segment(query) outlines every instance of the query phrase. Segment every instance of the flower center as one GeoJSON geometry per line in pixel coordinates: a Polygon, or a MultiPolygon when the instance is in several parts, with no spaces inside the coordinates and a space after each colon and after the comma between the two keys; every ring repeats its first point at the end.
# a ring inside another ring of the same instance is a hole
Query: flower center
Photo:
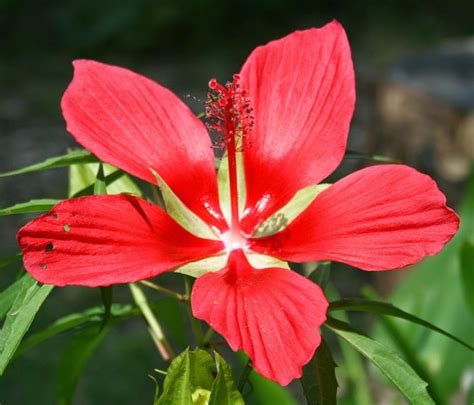
{"type": "Polygon", "coordinates": [[[237,232],[229,231],[227,232],[221,236],[225,246],[226,251],[229,253],[234,250],[243,249],[243,250],[247,250],[247,246],[248,244],[246,238],[242,236],[240,232],[237,232]]]}
{"type": "Polygon", "coordinates": [[[215,79],[210,79],[209,86],[208,98],[206,102],[206,116],[207,120],[206,124],[209,130],[220,137],[215,146],[223,148],[227,151],[231,209],[231,220],[229,234],[232,235],[231,244],[244,240],[240,233],[239,209],[238,200],[237,165],[236,153],[244,151],[243,145],[250,145],[245,139],[251,131],[253,124],[252,110],[250,106],[250,101],[245,90],[241,89],[239,83],[241,77],[235,73],[232,82],[227,82],[225,86],[218,83],[215,79]]]}

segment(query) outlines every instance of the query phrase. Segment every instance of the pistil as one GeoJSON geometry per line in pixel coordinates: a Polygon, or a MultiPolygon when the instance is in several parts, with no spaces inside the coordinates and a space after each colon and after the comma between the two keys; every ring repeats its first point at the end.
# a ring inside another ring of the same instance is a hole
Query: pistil
{"type": "Polygon", "coordinates": [[[224,86],[220,84],[213,78],[209,83],[209,88],[208,99],[206,105],[206,111],[207,125],[209,129],[220,137],[214,146],[224,148],[227,152],[231,208],[231,221],[229,234],[233,235],[232,239],[239,239],[240,235],[237,169],[237,152],[243,152],[243,138],[247,137],[253,125],[253,118],[251,115],[250,103],[245,90],[241,90],[239,85],[240,75],[233,75],[233,82],[229,82],[224,86]]]}

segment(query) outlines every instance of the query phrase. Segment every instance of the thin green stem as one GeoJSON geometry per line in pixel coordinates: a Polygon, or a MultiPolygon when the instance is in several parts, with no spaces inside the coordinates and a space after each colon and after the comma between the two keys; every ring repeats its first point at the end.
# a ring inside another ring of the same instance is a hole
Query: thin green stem
{"type": "MultiPolygon", "coordinates": [[[[186,307],[187,312],[191,325],[192,330],[194,335],[196,339],[197,345],[202,348],[205,344],[205,340],[202,328],[201,329],[201,324],[199,320],[193,316],[191,306],[190,300],[188,300],[186,307]]],[[[191,293],[194,280],[192,277],[185,275],[185,289],[186,293],[185,293],[187,297],[191,297],[191,293]]]]}
{"type": "Polygon", "coordinates": [[[253,366],[250,358],[248,360],[242,372],[238,385],[238,391],[242,393],[246,383],[247,383],[250,373],[253,369],[253,366]]]}
{"type": "Polygon", "coordinates": [[[156,284],[147,280],[143,280],[139,282],[141,284],[155,290],[160,292],[171,296],[183,302],[188,300],[187,296],[162,286],[156,284]]]}
{"type": "Polygon", "coordinates": [[[170,362],[175,356],[174,352],[165,335],[158,321],[149,305],[147,298],[138,284],[132,282],[129,286],[134,300],[136,304],[140,309],[148,325],[149,331],[161,355],[166,362],[170,362]]]}
{"type": "Polygon", "coordinates": [[[203,341],[204,345],[205,345],[209,344],[210,341],[213,336],[215,331],[214,330],[212,327],[209,327],[204,336],[203,341]]]}

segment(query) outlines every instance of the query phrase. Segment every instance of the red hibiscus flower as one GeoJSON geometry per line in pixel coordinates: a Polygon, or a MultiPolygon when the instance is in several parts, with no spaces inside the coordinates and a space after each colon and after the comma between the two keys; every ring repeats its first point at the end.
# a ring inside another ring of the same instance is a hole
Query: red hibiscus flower
{"type": "Polygon", "coordinates": [[[154,173],[207,228],[205,237],[191,233],[160,208],[137,197],[126,195],[100,195],[67,200],[54,207],[51,212],[32,221],[20,230],[18,237],[27,271],[40,282],[58,285],[104,286],[146,279],[202,259],[221,255],[227,260],[219,271],[208,272],[197,279],[191,297],[193,315],[206,321],[227,340],[233,350],[241,349],[249,355],[256,370],[264,376],[285,385],[301,375],[301,366],[309,361],[320,342],[319,328],[326,318],[327,302],[320,288],[301,275],[281,267],[256,268],[249,258],[255,253],[293,262],[328,260],[343,262],[367,270],[386,270],[404,267],[440,251],[458,229],[458,217],[445,204],[445,198],[429,177],[403,165],[385,165],[366,168],[346,177],[325,189],[295,218],[286,218],[281,225],[262,233],[262,223],[281,210],[301,189],[318,184],[337,167],[343,156],[355,101],[354,73],[348,42],[343,28],[335,21],[322,28],[296,32],[254,50],[232,83],[222,86],[212,79],[207,107],[208,127],[220,136],[228,164],[228,190],[219,193],[212,146],[205,126],[172,92],[144,77],[125,69],[85,60],[76,61],[74,78],[61,103],[68,130],[79,143],[103,160],[137,177],[156,184],[154,173]],[[227,216],[221,206],[225,192],[230,202],[227,216]],[[244,191],[239,183],[239,158],[242,162],[244,191]]]}

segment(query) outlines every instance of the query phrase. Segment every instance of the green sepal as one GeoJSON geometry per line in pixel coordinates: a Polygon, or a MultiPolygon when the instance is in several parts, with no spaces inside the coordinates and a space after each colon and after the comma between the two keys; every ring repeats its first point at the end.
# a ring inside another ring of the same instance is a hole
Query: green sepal
{"type": "Polygon", "coordinates": [[[282,230],[287,226],[307,208],[321,192],[328,188],[331,184],[320,184],[318,185],[311,185],[299,190],[287,204],[262,222],[252,236],[256,238],[268,236],[276,233],[282,230]]]}
{"type": "Polygon", "coordinates": [[[188,208],[182,202],[161,177],[157,172],[150,168],[150,170],[156,179],[161,191],[167,212],[175,221],[192,234],[201,238],[216,240],[220,239],[215,232],[200,218],[188,208]]]}

